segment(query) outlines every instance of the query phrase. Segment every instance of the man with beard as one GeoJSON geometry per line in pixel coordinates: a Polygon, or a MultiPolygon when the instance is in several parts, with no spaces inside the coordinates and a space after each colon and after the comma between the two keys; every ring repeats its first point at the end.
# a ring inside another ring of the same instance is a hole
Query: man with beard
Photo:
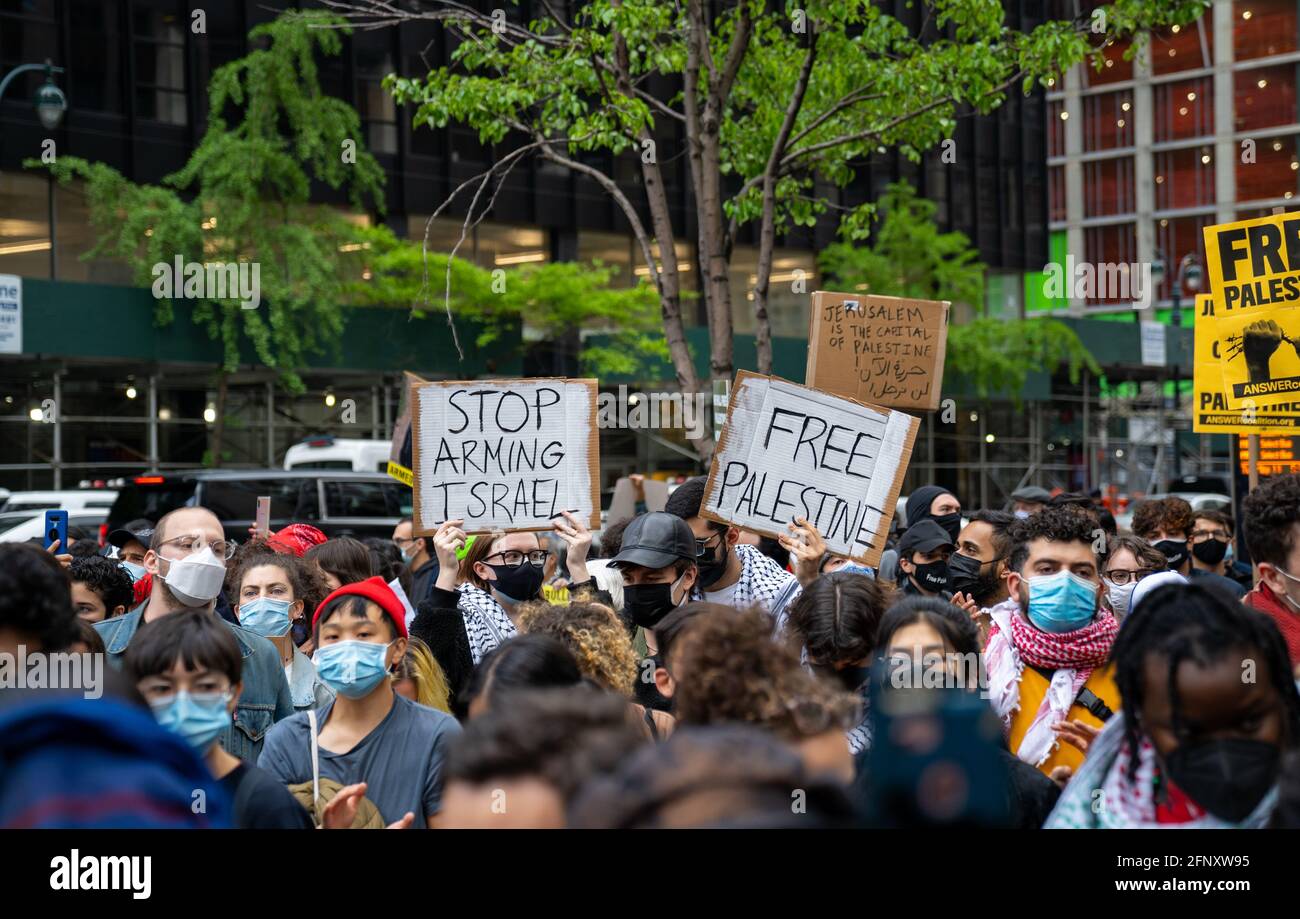
{"type": "Polygon", "coordinates": [[[1012,525],[1007,581],[1009,599],[988,610],[993,622],[985,650],[992,705],[1003,721],[1010,751],[1060,781],[1081,764],[1089,740],[1121,705],[1108,655],[1120,627],[1111,613],[1100,604],[1102,585],[1094,541],[1095,518],[1069,506],[1051,506],[1012,525]]]}
{"type": "Polygon", "coordinates": [[[1011,547],[1009,531],[1015,519],[1009,512],[981,510],[972,513],[966,526],[962,528],[957,538],[957,550],[949,558],[950,587],[959,606],[964,606],[963,599],[972,599],[980,611],[975,618],[981,629],[981,638],[986,637],[989,621],[986,610],[1008,599],[1005,576],[1008,569],[1007,560],[1011,547]]]}
{"type": "Polygon", "coordinates": [[[1172,496],[1142,503],[1134,513],[1132,527],[1133,533],[1162,552],[1168,561],[1168,568],[1190,579],[1228,593],[1234,599],[1242,599],[1247,591],[1239,583],[1212,571],[1193,567],[1193,552],[1196,548],[1190,540],[1196,518],[1190,504],[1182,498],[1172,496]]]}
{"type": "MultiPolygon", "coordinates": [[[[96,624],[112,666],[121,667],[123,655],[140,625],[186,608],[212,612],[226,574],[226,563],[235,547],[225,539],[222,526],[216,515],[204,507],[180,508],[161,517],[154,529],[142,565],[153,578],[149,598],[125,614],[96,624]]],[[[279,653],[270,641],[227,621],[240,646],[244,687],[231,725],[224,729],[218,740],[228,753],[255,764],[266,733],[273,723],[294,714],[292,700],[279,653]]]]}

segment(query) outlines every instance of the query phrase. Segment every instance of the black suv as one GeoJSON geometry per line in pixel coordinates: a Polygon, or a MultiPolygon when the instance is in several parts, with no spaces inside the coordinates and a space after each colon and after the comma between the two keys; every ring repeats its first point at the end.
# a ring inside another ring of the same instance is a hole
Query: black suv
{"type": "Polygon", "coordinates": [[[324,470],[262,470],[208,469],[140,475],[125,480],[109,513],[108,532],[140,517],[156,521],[169,511],[186,506],[201,506],[212,510],[222,522],[226,537],[241,543],[247,540],[255,517],[257,497],[270,495],[272,532],[292,523],[312,524],[329,536],[390,537],[399,519],[412,515],[412,489],[381,473],[324,470]]]}

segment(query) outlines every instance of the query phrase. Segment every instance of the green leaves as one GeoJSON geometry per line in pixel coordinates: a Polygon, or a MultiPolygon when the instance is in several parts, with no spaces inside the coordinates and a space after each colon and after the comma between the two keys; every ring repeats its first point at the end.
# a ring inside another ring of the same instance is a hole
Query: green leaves
{"type": "Polygon", "coordinates": [[[1101,369],[1073,330],[1057,320],[1043,318],[1008,321],[991,318],[979,318],[969,323],[950,326],[946,357],[948,369],[970,380],[980,396],[1000,395],[1019,403],[1029,372],[1036,370],[1052,373],[1063,363],[1067,365],[1071,382],[1077,382],[1080,370],[1086,368],[1095,375],[1101,375],[1101,369]]]}

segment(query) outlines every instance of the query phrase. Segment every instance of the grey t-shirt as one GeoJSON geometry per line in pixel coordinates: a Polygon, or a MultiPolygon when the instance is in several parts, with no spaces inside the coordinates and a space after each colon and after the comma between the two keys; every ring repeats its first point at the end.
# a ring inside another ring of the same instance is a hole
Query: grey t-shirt
{"type": "MultiPolygon", "coordinates": [[[[448,714],[416,703],[395,693],[393,708],[383,720],[349,752],[339,755],[319,746],[319,766],[321,779],[330,778],[344,785],[367,782],[366,796],[379,810],[386,824],[398,821],[409,811],[415,814],[414,828],[427,827],[427,817],[439,811],[446,753],[451,740],[461,729],[457,721],[448,714]]],[[[258,765],[286,785],[312,781],[311,738],[308,714],[305,710],[278,723],[268,732],[258,765]]],[[[334,706],[333,701],[317,710],[318,730],[324,727],[334,706]]]]}

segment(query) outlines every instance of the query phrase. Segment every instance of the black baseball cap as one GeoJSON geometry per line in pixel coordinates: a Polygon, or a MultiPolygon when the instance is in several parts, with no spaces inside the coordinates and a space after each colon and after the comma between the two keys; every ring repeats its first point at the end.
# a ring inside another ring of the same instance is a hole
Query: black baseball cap
{"type": "Polygon", "coordinates": [[[608,564],[616,569],[626,565],[634,565],[654,569],[666,568],[679,560],[695,561],[697,557],[697,544],[694,534],[685,520],[675,515],[664,512],[652,512],[635,517],[624,530],[620,551],[608,564]]]}
{"type": "Polygon", "coordinates": [[[150,519],[140,518],[131,521],[109,533],[106,542],[119,549],[132,541],[137,541],[147,547],[150,542],[155,524],[150,519]]]}
{"type": "Polygon", "coordinates": [[[897,551],[900,558],[909,558],[913,552],[929,553],[945,545],[955,549],[955,545],[949,537],[946,531],[931,519],[923,519],[907,529],[897,545],[897,551]]]}

